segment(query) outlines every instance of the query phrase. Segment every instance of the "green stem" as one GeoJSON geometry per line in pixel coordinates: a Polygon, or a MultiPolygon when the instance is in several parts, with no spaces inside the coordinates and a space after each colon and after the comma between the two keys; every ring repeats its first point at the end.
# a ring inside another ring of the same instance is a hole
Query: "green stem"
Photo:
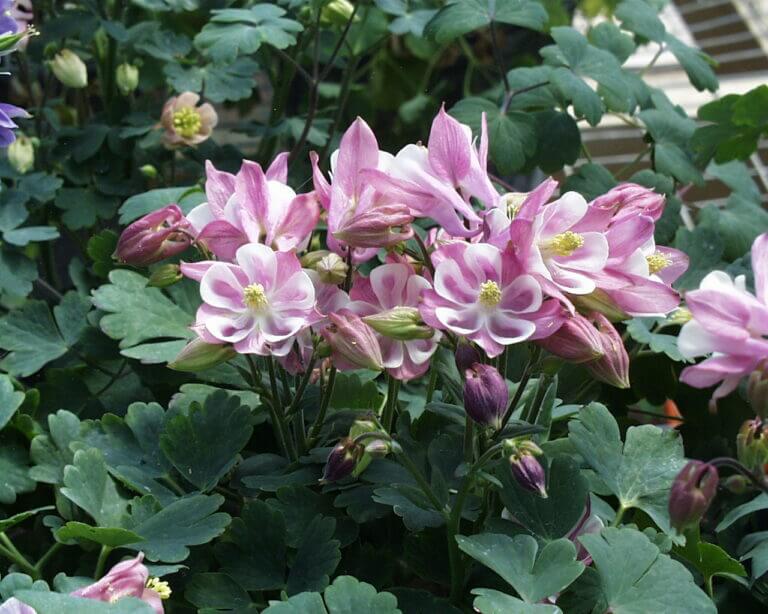
{"type": "Polygon", "coordinates": [[[99,554],[94,574],[94,578],[98,580],[103,576],[106,564],[108,557],[112,550],[112,547],[103,545],[99,554]]]}
{"type": "Polygon", "coordinates": [[[15,546],[5,533],[0,532],[0,541],[3,545],[0,548],[0,554],[13,562],[26,573],[35,579],[40,577],[38,572],[34,566],[29,561],[15,546]]]}
{"type": "Polygon", "coordinates": [[[401,463],[416,481],[419,487],[437,512],[443,516],[447,522],[449,518],[449,514],[446,506],[442,504],[435,494],[430,485],[420,470],[413,462],[401,446],[395,442],[393,444],[393,451],[401,463]]]}
{"type": "Polygon", "coordinates": [[[63,547],[63,543],[55,542],[43,555],[37,562],[35,565],[36,572],[37,570],[38,577],[42,575],[43,570],[51,558],[63,547]]]}
{"type": "Polygon", "coordinates": [[[395,413],[399,388],[399,381],[390,375],[388,375],[388,387],[386,403],[382,417],[382,426],[387,433],[391,432],[395,413]]]}
{"type": "Polygon", "coordinates": [[[337,372],[336,368],[332,366],[330,370],[325,392],[321,401],[320,409],[314,423],[311,428],[308,438],[308,447],[311,449],[315,442],[323,425],[333,392],[337,372]]]}
{"type": "Polygon", "coordinates": [[[296,461],[298,457],[294,448],[292,439],[290,438],[285,420],[284,410],[280,396],[273,357],[269,356],[267,359],[268,371],[272,396],[273,417],[276,421],[275,427],[279,433],[279,437],[291,461],[296,461]]]}
{"type": "Polygon", "coordinates": [[[296,390],[290,406],[286,412],[286,418],[290,419],[297,412],[305,391],[310,381],[316,360],[314,352],[310,358],[310,359],[305,372],[296,390]]]}
{"type": "Polygon", "coordinates": [[[437,382],[438,373],[434,365],[430,369],[430,376],[426,396],[426,403],[430,403],[432,401],[437,382]]]}
{"type": "Polygon", "coordinates": [[[624,515],[627,510],[628,509],[621,504],[615,516],[615,517],[610,526],[614,527],[618,527],[624,515]]]}
{"type": "Polygon", "coordinates": [[[468,463],[472,463],[474,456],[474,422],[469,416],[465,416],[465,428],[463,445],[464,455],[464,461],[468,463]]]}

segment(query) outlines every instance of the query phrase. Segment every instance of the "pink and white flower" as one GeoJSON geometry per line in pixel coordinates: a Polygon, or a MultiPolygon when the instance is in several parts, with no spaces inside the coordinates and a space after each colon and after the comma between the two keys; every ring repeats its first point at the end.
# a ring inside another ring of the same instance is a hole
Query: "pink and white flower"
{"type": "Polygon", "coordinates": [[[296,255],[286,252],[276,252],[264,245],[254,243],[238,248],[235,257],[236,264],[213,262],[182,264],[182,273],[200,281],[200,291],[203,303],[198,310],[194,329],[203,340],[209,343],[230,343],[238,353],[281,356],[288,354],[298,333],[321,318],[315,308],[316,297],[312,279],[302,270],[296,255]]]}
{"type": "MultiPolygon", "coordinates": [[[[416,307],[420,305],[422,292],[432,287],[427,279],[415,273],[411,265],[400,263],[390,263],[374,268],[369,277],[359,276],[355,278],[350,294],[351,301],[348,308],[359,316],[364,317],[400,307],[416,307]]],[[[413,379],[422,375],[428,370],[430,359],[436,350],[441,334],[436,330],[431,338],[425,339],[399,340],[377,333],[383,359],[383,364],[387,372],[394,377],[401,380],[413,379]]]]}
{"type": "Polygon", "coordinates": [[[298,195],[284,182],[287,178],[286,154],[280,154],[264,173],[259,163],[244,161],[239,172],[235,175],[218,170],[208,161],[206,165],[206,187],[207,202],[193,209],[186,217],[197,233],[197,240],[205,244],[219,259],[231,261],[238,248],[248,243],[262,243],[280,251],[302,250],[306,247],[319,218],[319,206],[313,193],[298,195]]]}
{"type": "Polygon", "coordinates": [[[448,330],[473,340],[492,357],[499,355],[505,346],[531,339],[542,338],[554,333],[562,322],[561,308],[557,301],[544,299],[542,288],[534,276],[525,273],[511,253],[488,244],[467,244],[455,243],[442,248],[432,255],[435,266],[434,289],[426,289],[423,294],[422,316],[427,324],[439,329],[448,330]]]}
{"type": "Polygon", "coordinates": [[[475,149],[470,128],[450,117],[442,107],[432,124],[427,148],[420,144],[409,144],[398,152],[387,171],[366,171],[366,176],[380,191],[389,194],[392,199],[407,204],[415,215],[434,219],[451,235],[462,237],[472,237],[480,232],[481,219],[470,203],[471,197],[478,198],[487,209],[497,205],[499,197],[486,172],[488,147],[486,122],[483,114],[479,148],[475,149]]]}
{"type": "Polygon", "coordinates": [[[692,358],[704,355],[710,356],[699,364],[685,368],[681,375],[681,381],[697,388],[704,388],[719,384],[713,395],[713,399],[724,397],[737,387],[742,377],[748,375],[764,360],[768,358],[768,280],[768,233],[758,236],[753,244],[751,257],[755,280],[755,295],[747,290],[744,275],[733,279],[723,271],[713,271],[703,279],[698,289],[685,293],[686,304],[693,318],[683,326],[678,337],[679,349],[685,357],[692,358]]]}

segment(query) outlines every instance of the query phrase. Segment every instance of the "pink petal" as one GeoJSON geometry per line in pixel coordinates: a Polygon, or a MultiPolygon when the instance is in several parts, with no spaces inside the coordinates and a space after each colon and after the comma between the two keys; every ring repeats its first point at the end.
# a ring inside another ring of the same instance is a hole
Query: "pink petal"
{"type": "Polygon", "coordinates": [[[566,231],[570,229],[578,223],[585,214],[587,210],[587,203],[581,195],[575,192],[568,192],[552,203],[542,208],[542,223],[539,234],[543,237],[550,237],[566,231]]]}
{"type": "Polygon", "coordinates": [[[217,220],[206,225],[198,235],[197,240],[204,243],[220,260],[233,260],[238,249],[246,243],[247,239],[243,233],[229,222],[222,220],[217,220]]]}
{"type": "Polygon", "coordinates": [[[297,195],[289,206],[286,214],[275,231],[275,235],[271,242],[278,250],[283,251],[300,248],[309,237],[317,224],[320,214],[318,203],[314,193],[297,195]]]}
{"type": "Polygon", "coordinates": [[[282,152],[277,155],[269,166],[266,171],[266,176],[267,180],[274,180],[283,183],[287,183],[288,177],[288,164],[289,152],[282,152]]]}
{"type": "Polygon", "coordinates": [[[511,312],[501,311],[497,311],[487,320],[487,328],[490,335],[495,342],[505,346],[524,341],[533,335],[536,330],[535,324],[527,320],[521,319],[511,312]]]}
{"type": "Polygon", "coordinates": [[[375,268],[370,274],[370,283],[380,305],[385,309],[389,309],[404,304],[404,294],[411,272],[410,267],[402,264],[386,264],[375,268]]]}
{"type": "Polygon", "coordinates": [[[501,310],[519,314],[533,312],[537,310],[541,307],[543,298],[541,287],[534,277],[530,275],[521,275],[510,284],[503,288],[501,302],[498,304],[501,310]]]}
{"type": "Polygon", "coordinates": [[[446,113],[443,105],[432,123],[428,145],[428,158],[432,171],[441,179],[454,186],[458,186],[463,177],[469,172],[472,152],[471,135],[467,134],[465,127],[446,113]]]}
{"type": "Polygon", "coordinates": [[[212,163],[208,160],[205,165],[206,175],[205,191],[208,203],[215,217],[219,219],[223,217],[224,208],[229,198],[235,192],[235,176],[229,173],[215,169],[212,163]]]}
{"type": "Polygon", "coordinates": [[[360,181],[360,170],[370,168],[376,168],[378,160],[379,150],[375,136],[366,122],[358,117],[342,136],[334,169],[333,185],[339,185],[346,196],[358,196],[362,188],[360,181]]]}
{"type": "Polygon", "coordinates": [[[684,252],[670,247],[658,246],[656,251],[665,256],[671,263],[655,274],[666,284],[670,285],[674,284],[677,280],[689,267],[689,258],[684,252]]]}
{"type": "Polygon", "coordinates": [[[330,198],[331,186],[325,178],[319,168],[318,164],[319,158],[316,152],[312,151],[310,154],[310,158],[312,169],[312,174],[314,189],[317,195],[319,201],[323,208],[328,209],[330,205],[330,198]]]}
{"type": "Polygon", "coordinates": [[[236,256],[236,260],[247,276],[250,283],[261,283],[266,290],[270,290],[275,285],[277,277],[277,261],[275,253],[271,248],[261,244],[252,243],[243,246],[237,250],[236,256]]]}
{"type": "Polygon", "coordinates": [[[186,277],[198,282],[200,282],[205,274],[213,265],[218,263],[215,261],[202,261],[200,262],[191,262],[193,263],[183,262],[180,263],[180,272],[186,277]]]}
{"type": "Polygon", "coordinates": [[[442,328],[446,328],[460,335],[470,335],[478,331],[482,325],[483,319],[479,310],[474,307],[464,308],[438,307],[435,310],[435,316],[440,323],[442,328]]]}
{"type": "Polygon", "coordinates": [[[764,305],[768,305],[768,233],[764,233],[757,237],[752,245],[751,258],[755,282],[756,293],[757,297],[764,305]]]}
{"type": "Polygon", "coordinates": [[[243,273],[237,267],[223,263],[216,263],[209,269],[200,282],[200,295],[204,302],[212,306],[236,312],[244,312],[243,295],[244,282],[248,283],[243,273]]]}

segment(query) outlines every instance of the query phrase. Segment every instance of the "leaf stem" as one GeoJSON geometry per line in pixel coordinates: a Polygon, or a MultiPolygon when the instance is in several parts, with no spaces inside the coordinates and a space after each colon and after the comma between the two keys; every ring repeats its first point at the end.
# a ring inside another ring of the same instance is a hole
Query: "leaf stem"
{"type": "Polygon", "coordinates": [[[447,523],[449,517],[449,512],[447,506],[442,504],[427,481],[423,474],[408,455],[399,443],[393,441],[392,449],[398,459],[404,467],[412,476],[435,510],[444,517],[447,523]]]}
{"type": "Polygon", "coordinates": [[[385,431],[389,433],[392,429],[399,388],[399,381],[391,375],[388,375],[388,387],[386,403],[382,416],[382,425],[385,431]]]}
{"type": "Polygon", "coordinates": [[[270,355],[265,362],[267,362],[272,398],[273,417],[276,421],[276,429],[279,433],[280,439],[291,461],[296,461],[298,457],[294,448],[292,440],[289,435],[285,419],[284,410],[278,386],[274,362],[274,358],[270,355]]]}
{"type": "Polygon", "coordinates": [[[318,414],[311,428],[308,438],[308,448],[311,449],[315,442],[323,425],[325,418],[333,393],[337,370],[333,365],[329,371],[329,375],[328,379],[318,414]]]}
{"type": "Polygon", "coordinates": [[[4,532],[0,532],[0,542],[4,545],[0,545],[0,554],[13,562],[26,573],[35,579],[39,579],[40,575],[36,568],[29,561],[15,546],[8,536],[4,532]]]}
{"type": "Polygon", "coordinates": [[[112,547],[105,545],[103,545],[99,554],[94,574],[94,579],[99,580],[103,576],[106,563],[108,557],[112,550],[112,547]]]}

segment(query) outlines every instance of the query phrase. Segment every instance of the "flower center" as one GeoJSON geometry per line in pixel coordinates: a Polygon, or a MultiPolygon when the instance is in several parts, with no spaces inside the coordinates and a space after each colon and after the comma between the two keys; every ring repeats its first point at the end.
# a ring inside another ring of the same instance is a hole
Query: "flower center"
{"type": "Polygon", "coordinates": [[[495,307],[501,300],[502,295],[499,287],[497,283],[491,280],[484,282],[480,285],[479,299],[478,299],[481,304],[486,307],[495,307]]]}
{"type": "Polygon", "coordinates": [[[510,220],[514,219],[528,196],[528,193],[508,193],[503,198],[504,203],[506,204],[507,216],[510,220]]]}
{"type": "Polygon", "coordinates": [[[172,593],[171,589],[168,582],[163,581],[156,577],[153,577],[148,579],[146,586],[146,588],[152,590],[157,593],[161,600],[169,599],[172,593]]]}
{"type": "Polygon", "coordinates": [[[548,242],[548,247],[551,252],[558,256],[565,257],[571,256],[573,252],[582,247],[584,243],[584,239],[582,235],[571,231],[567,231],[556,235],[548,242]]]}
{"type": "Polygon", "coordinates": [[[267,307],[269,303],[265,293],[264,287],[260,284],[256,283],[257,284],[251,284],[245,287],[243,293],[243,304],[251,309],[259,311],[267,307]]]}
{"type": "Polygon", "coordinates": [[[176,133],[185,138],[190,138],[198,134],[202,125],[202,121],[198,112],[194,109],[190,107],[185,107],[173,113],[173,126],[176,133]]]}
{"type": "Polygon", "coordinates": [[[669,257],[658,251],[653,254],[646,257],[649,268],[650,274],[655,274],[671,265],[672,263],[669,257]]]}

